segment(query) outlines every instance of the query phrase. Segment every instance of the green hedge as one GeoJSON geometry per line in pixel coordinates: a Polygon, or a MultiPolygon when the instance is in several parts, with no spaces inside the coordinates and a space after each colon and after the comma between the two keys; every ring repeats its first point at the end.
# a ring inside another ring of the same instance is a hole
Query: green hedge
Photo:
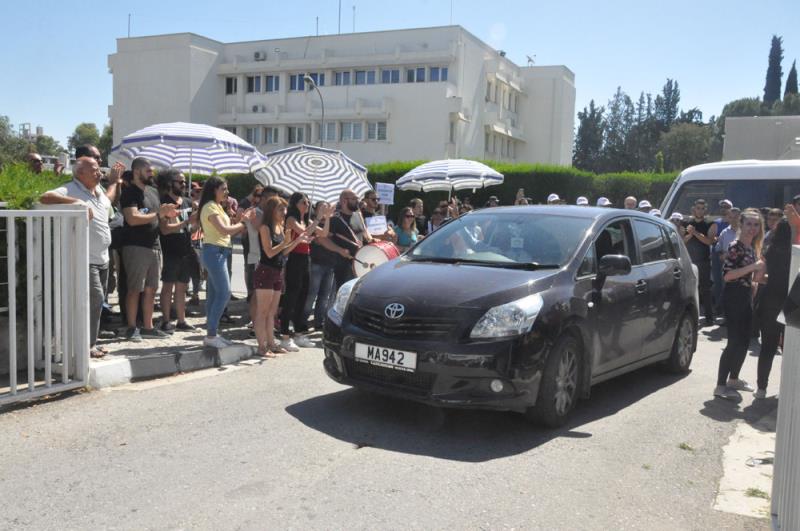
{"type": "Polygon", "coordinates": [[[45,192],[58,187],[72,178],[68,175],[58,175],[47,171],[37,174],[31,171],[26,164],[19,163],[4,167],[0,173],[0,202],[7,202],[7,209],[28,209],[45,192]]]}

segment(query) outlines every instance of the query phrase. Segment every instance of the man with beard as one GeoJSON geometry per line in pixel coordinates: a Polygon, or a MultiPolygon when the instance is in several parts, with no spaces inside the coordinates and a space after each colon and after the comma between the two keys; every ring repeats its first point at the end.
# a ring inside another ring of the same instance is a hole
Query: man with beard
{"type": "Polygon", "coordinates": [[[318,239],[318,243],[327,251],[334,264],[334,276],[337,291],[340,286],[355,277],[352,266],[352,260],[361,245],[361,241],[351,227],[351,219],[359,207],[358,196],[350,189],[341,192],[339,204],[340,208],[338,214],[330,219],[329,237],[318,239]]]}
{"type": "Polygon", "coordinates": [[[122,258],[127,278],[127,293],[124,301],[128,328],[126,338],[134,342],[141,342],[143,337],[164,338],[167,334],[153,327],[153,316],[155,293],[158,287],[161,259],[159,236],[159,223],[162,218],[176,216],[175,204],[161,204],[157,190],[152,186],[154,173],[151,164],[146,158],[138,157],[132,161],[132,180],[130,185],[124,188],[119,202],[123,213],[125,234],[122,258]],[[141,332],[137,325],[137,315],[139,308],[139,300],[142,293],[142,325],[141,332]]]}

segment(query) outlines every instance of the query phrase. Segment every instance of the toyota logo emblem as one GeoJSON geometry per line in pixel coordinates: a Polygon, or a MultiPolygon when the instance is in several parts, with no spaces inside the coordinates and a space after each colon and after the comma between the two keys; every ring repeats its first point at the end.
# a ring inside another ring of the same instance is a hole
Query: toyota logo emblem
{"type": "Polygon", "coordinates": [[[386,306],[384,312],[385,316],[390,319],[398,319],[402,317],[405,312],[405,308],[403,304],[397,303],[391,303],[386,306]]]}

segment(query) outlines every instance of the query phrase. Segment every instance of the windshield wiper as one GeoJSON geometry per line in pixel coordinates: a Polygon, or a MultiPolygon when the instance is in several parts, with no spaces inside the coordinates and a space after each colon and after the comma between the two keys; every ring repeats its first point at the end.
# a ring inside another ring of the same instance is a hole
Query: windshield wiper
{"type": "Polygon", "coordinates": [[[492,267],[511,269],[531,270],[548,269],[559,269],[561,266],[557,264],[540,264],[536,262],[528,262],[524,263],[514,262],[502,262],[479,260],[472,260],[463,258],[445,257],[433,257],[419,256],[417,257],[412,257],[412,261],[452,264],[470,265],[492,267]]]}
{"type": "Polygon", "coordinates": [[[557,264],[542,264],[535,262],[511,262],[507,263],[492,263],[493,266],[512,269],[532,270],[551,269],[559,269],[562,267],[557,264]]]}
{"type": "Polygon", "coordinates": [[[461,262],[462,260],[457,258],[449,257],[443,257],[421,256],[417,256],[411,255],[410,260],[416,262],[425,262],[440,263],[451,264],[461,262]]]}

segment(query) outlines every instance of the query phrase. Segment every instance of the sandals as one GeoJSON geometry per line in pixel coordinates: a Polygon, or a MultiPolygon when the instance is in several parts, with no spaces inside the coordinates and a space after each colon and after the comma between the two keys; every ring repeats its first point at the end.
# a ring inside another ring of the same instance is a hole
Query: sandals
{"type": "Polygon", "coordinates": [[[109,351],[106,347],[102,346],[95,346],[95,350],[96,350],[104,354],[108,354],[109,352],[109,351]]]}
{"type": "Polygon", "coordinates": [[[90,357],[93,359],[99,359],[105,357],[106,353],[99,349],[95,348],[90,350],[90,357]]]}
{"type": "Polygon", "coordinates": [[[259,347],[256,352],[256,356],[264,358],[276,358],[277,356],[276,354],[272,352],[269,348],[263,348],[259,347]]]}
{"type": "Polygon", "coordinates": [[[288,351],[276,343],[276,344],[269,345],[269,349],[272,353],[277,354],[286,354],[288,351]]]}

